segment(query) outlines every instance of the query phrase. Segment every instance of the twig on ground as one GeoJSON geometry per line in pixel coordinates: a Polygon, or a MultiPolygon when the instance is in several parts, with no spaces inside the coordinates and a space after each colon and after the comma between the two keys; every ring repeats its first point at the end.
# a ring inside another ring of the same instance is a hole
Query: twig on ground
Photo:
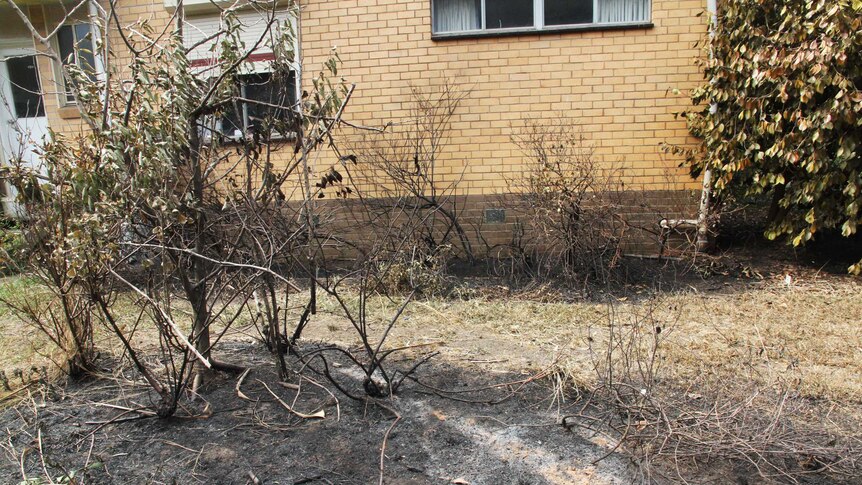
{"type": "Polygon", "coordinates": [[[0,403],[7,401],[14,397],[18,394],[30,388],[34,383],[32,382],[22,387],[7,394],[1,398],[0,399],[0,403]]]}
{"type": "Polygon", "coordinates": [[[87,469],[91,459],[95,441],[95,435],[91,435],[91,442],[87,455],[83,469],[87,469]]]}
{"type": "Polygon", "coordinates": [[[313,385],[322,389],[329,394],[332,399],[334,400],[336,408],[336,422],[340,421],[340,405],[339,401],[335,395],[329,389],[317,382],[310,378],[306,376],[299,377],[306,380],[313,385]]]}
{"type": "Polygon", "coordinates": [[[518,393],[523,387],[532,382],[545,378],[553,373],[550,367],[542,371],[527,378],[519,380],[500,383],[476,388],[456,390],[448,390],[429,385],[422,382],[416,378],[411,376],[404,376],[416,383],[421,387],[426,388],[439,397],[467,403],[478,404],[488,404],[493,405],[500,404],[510,399],[518,393]],[[504,397],[496,399],[478,400],[462,398],[455,395],[460,394],[464,394],[496,389],[507,386],[510,390],[504,397]],[[514,386],[517,386],[513,389],[510,389],[514,386]]]}
{"type": "Polygon", "coordinates": [[[311,414],[306,414],[299,412],[292,408],[272,391],[267,384],[262,381],[258,379],[257,381],[263,385],[266,389],[286,410],[300,418],[305,419],[321,419],[325,418],[325,411],[321,410],[315,413],[311,414]]]}
{"type": "Polygon", "coordinates": [[[254,471],[249,470],[247,473],[248,476],[251,481],[251,483],[255,485],[259,485],[262,483],[258,478],[253,472],[254,471]]]}
{"type": "Polygon", "coordinates": [[[394,415],[395,419],[388,428],[384,435],[381,447],[379,465],[379,485],[384,485],[384,474],[385,452],[388,439],[392,431],[402,418],[402,416],[395,410],[375,401],[380,407],[388,411],[394,415]]]}
{"type": "Polygon", "coordinates": [[[154,417],[156,414],[144,409],[129,409],[106,421],[100,422],[84,422],[88,425],[96,425],[96,427],[78,441],[76,442],[75,447],[80,446],[83,441],[91,435],[93,435],[107,425],[154,417]],[[131,418],[122,418],[125,416],[132,413],[139,413],[139,415],[131,418]]]}
{"type": "Polygon", "coordinates": [[[240,375],[235,386],[235,390],[239,398],[249,401],[253,401],[241,391],[241,387],[244,380],[251,370],[251,368],[248,368],[240,375]]]}
{"type": "Polygon", "coordinates": [[[37,429],[37,441],[40,461],[44,475],[48,483],[52,483],[53,482],[47,469],[44,457],[43,447],[41,433],[41,429],[37,429]]]}
{"type": "Polygon", "coordinates": [[[505,427],[552,427],[559,425],[555,422],[551,423],[507,423],[495,417],[487,415],[477,415],[472,418],[481,419],[485,419],[490,420],[496,422],[505,427]]]}
{"type": "Polygon", "coordinates": [[[169,446],[175,447],[188,451],[192,453],[198,454],[201,450],[195,450],[187,447],[175,442],[167,440],[162,440],[163,443],[169,446]]]}

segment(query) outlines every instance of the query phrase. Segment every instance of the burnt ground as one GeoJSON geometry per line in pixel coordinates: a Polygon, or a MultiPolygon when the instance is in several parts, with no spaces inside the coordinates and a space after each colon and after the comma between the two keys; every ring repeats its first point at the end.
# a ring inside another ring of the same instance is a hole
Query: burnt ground
{"type": "MultiPolygon", "coordinates": [[[[74,473],[78,483],[97,484],[303,484],[377,484],[380,478],[380,449],[388,429],[395,423],[387,439],[383,478],[386,484],[620,484],[638,483],[638,471],[624,455],[610,452],[614,441],[578,428],[568,429],[559,424],[560,417],[584,404],[572,398],[561,402],[550,379],[531,379],[532,374],[512,370],[552,358],[536,354],[546,348],[488,333],[473,341],[455,340],[448,346],[471,349],[449,349],[423,366],[417,375],[423,384],[451,391],[446,398],[410,380],[393,399],[354,401],[337,392],[325,379],[306,370],[303,374],[326,386],[335,395],[301,379],[301,392],[279,385],[270,354],[251,340],[228,342],[219,347],[219,358],[251,367],[241,389],[250,400],[241,399],[236,392],[237,375],[217,373],[200,392],[202,399],[188,403],[172,419],[164,420],[125,410],[144,408],[151,404],[149,393],[129,370],[69,383],[28,387],[16,405],[0,410],[0,483],[46,483],[74,473]],[[324,419],[300,419],[276,401],[258,379],[298,411],[309,414],[323,409],[324,419]],[[531,381],[506,387],[499,383],[531,381]],[[511,365],[494,365],[502,359],[511,365]]],[[[847,267],[862,256],[860,240],[827,239],[801,251],[763,240],[754,232],[719,241],[719,255],[679,263],[633,260],[623,286],[625,297],[689,288],[705,294],[743,292],[748,289],[779,284],[788,276],[808,281],[844,280],[847,267]]],[[[506,300],[519,292],[511,284],[476,278],[476,295],[506,300]]],[[[332,372],[341,383],[359,393],[361,382],[355,369],[343,361],[332,372]]],[[[535,297],[542,302],[584,298],[582,292],[566,293],[542,286],[535,297]]],[[[715,478],[708,483],[751,483],[742,472],[731,481],[715,478]]],[[[319,325],[317,338],[330,341],[326,325],[319,325]]],[[[115,369],[117,362],[105,359],[104,368],[115,369]]],[[[293,359],[292,370],[299,370],[300,364],[293,359]]],[[[452,338],[463,339],[462,333],[452,333],[452,338]]]]}
{"type": "MultiPolygon", "coordinates": [[[[55,479],[72,471],[85,483],[222,484],[359,484],[379,482],[380,445],[397,412],[401,417],[387,439],[384,467],[385,484],[626,484],[634,481],[626,459],[613,455],[591,464],[608,453],[608,440],[576,434],[559,425],[561,406],[547,380],[536,379],[524,384],[492,387],[501,383],[530,380],[530,374],[490,373],[480,365],[457,367],[438,360],[429,362],[418,374],[424,384],[457,392],[447,399],[415,382],[407,382],[395,398],[357,401],[336,393],[336,399],[304,379],[294,409],[307,414],[323,409],[324,419],[301,419],[290,413],[269,394],[258,378],[290,405],[297,391],[278,385],[268,354],[252,344],[229,344],[227,357],[244,360],[252,369],[240,388],[250,400],[242,400],[235,391],[237,376],[219,374],[200,392],[204,400],[181,409],[175,418],[163,420],[122,410],[149,405],[147,389],[122,378],[88,380],[41,392],[31,391],[30,398],[0,414],[6,433],[0,483],[19,483],[25,475],[31,479],[48,475],[55,479]]],[[[341,363],[332,368],[337,379],[349,389],[359,390],[358,370],[341,363]]]]}

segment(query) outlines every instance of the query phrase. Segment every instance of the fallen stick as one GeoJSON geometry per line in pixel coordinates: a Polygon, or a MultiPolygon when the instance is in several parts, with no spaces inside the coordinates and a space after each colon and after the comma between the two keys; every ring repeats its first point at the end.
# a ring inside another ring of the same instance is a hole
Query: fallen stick
{"type": "Polygon", "coordinates": [[[385,352],[388,354],[400,351],[424,347],[439,345],[445,345],[445,341],[435,341],[431,342],[417,344],[409,345],[386,350],[385,352]]]}
{"type": "Polygon", "coordinates": [[[106,407],[123,411],[134,412],[147,415],[154,415],[157,413],[141,408],[133,408],[107,403],[97,402],[92,404],[93,406],[106,407]]]}
{"type": "Polygon", "coordinates": [[[380,406],[395,415],[395,419],[384,434],[380,452],[379,471],[379,480],[378,485],[384,485],[384,471],[385,451],[388,439],[391,432],[400,421],[402,417],[399,413],[392,409],[379,403],[376,403],[380,406]]]}
{"type": "Polygon", "coordinates": [[[309,382],[313,385],[318,387],[322,389],[329,394],[335,403],[336,409],[336,422],[340,421],[340,404],[336,396],[328,389],[324,386],[318,383],[312,379],[306,376],[302,376],[299,378],[303,379],[303,378],[309,382]]]}
{"type": "Polygon", "coordinates": [[[241,386],[244,380],[251,370],[251,368],[248,368],[240,375],[235,386],[235,390],[239,398],[250,401],[253,401],[241,391],[241,386]]]}
{"type": "Polygon", "coordinates": [[[278,384],[287,389],[297,391],[301,388],[298,385],[281,381],[279,381],[278,384]]]}
{"type": "Polygon", "coordinates": [[[4,402],[10,399],[19,393],[30,388],[33,384],[32,382],[20,388],[5,395],[1,398],[0,399],[0,403],[4,402]]]}
{"type": "Polygon", "coordinates": [[[167,440],[162,440],[163,443],[170,446],[179,448],[196,454],[200,453],[200,450],[195,450],[187,447],[175,442],[167,440]]]}
{"type": "Polygon", "coordinates": [[[97,432],[106,426],[112,424],[116,424],[141,419],[149,418],[156,415],[150,411],[148,415],[144,409],[129,409],[128,411],[124,411],[109,420],[100,422],[85,422],[86,425],[96,425],[96,427],[78,441],[76,442],[75,447],[79,447],[84,440],[97,432]],[[123,417],[133,413],[140,413],[136,416],[127,418],[123,417]]]}
{"type": "Polygon", "coordinates": [[[311,414],[305,414],[297,411],[292,408],[284,401],[279,397],[270,389],[266,383],[258,379],[257,381],[262,384],[271,395],[287,410],[291,413],[303,419],[325,419],[325,411],[322,409],[315,413],[311,414]]]}
{"type": "Polygon", "coordinates": [[[252,484],[256,485],[260,485],[261,483],[260,479],[253,473],[250,469],[247,473],[247,475],[251,481],[252,484]]]}

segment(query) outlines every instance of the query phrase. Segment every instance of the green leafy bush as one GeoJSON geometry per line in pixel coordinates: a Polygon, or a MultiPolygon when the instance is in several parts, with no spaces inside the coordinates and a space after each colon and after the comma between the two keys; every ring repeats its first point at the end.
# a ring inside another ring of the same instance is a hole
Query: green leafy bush
{"type": "Polygon", "coordinates": [[[25,242],[20,231],[16,229],[8,229],[4,228],[0,230],[0,276],[5,276],[18,273],[21,265],[22,253],[25,248],[25,242]]]}
{"type": "MultiPolygon", "coordinates": [[[[728,0],[719,3],[715,33],[708,44],[709,54],[703,61],[706,82],[692,93],[696,109],[686,114],[691,132],[703,142],[688,154],[692,173],[697,176],[708,167],[714,171],[716,191],[736,191],[746,196],[766,194],[773,198],[767,238],[787,237],[796,246],[811,240],[818,231],[835,228],[847,237],[854,235],[862,219],[862,76],[862,0],[728,0]]],[[[862,261],[850,270],[862,271],[862,261]]]]}

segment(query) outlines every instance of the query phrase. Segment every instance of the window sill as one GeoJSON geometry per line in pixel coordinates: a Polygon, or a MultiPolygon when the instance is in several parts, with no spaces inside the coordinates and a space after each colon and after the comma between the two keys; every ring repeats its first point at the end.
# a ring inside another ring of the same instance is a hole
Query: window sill
{"type": "Polygon", "coordinates": [[[58,116],[62,119],[77,119],[81,118],[80,111],[76,105],[69,105],[61,107],[57,109],[58,116]]]}
{"type": "MultiPolygon", "coordinates": [[[[287,136],[283,136],[276,134],[271,135],[269,141],[272,143],[283,143],[294,142],[298,139],[296,133],[288,133],[287,136]]],[[[241,146],[244,142],[240,137],[234,137],[222,136],[218,144],[223,147],[237,146],[241,146]]],[[[206,136],[204,139],[203,144],[209,146],[212,142],[211,136],[206,136]]]]}
{"type": "Polygon", "coordinates": [[[591,24],[567,26],[555,27],[546,27],[541,29],[531,28],[525,28],[460,32],[436,33],[432,33],[431,39],[435,41],[440,41],[460,39],[470,39],[490,37],[502,37],[555,34],[578,32],[601,31],[630,30],[642,30],[654,28],[653,22],[637,22],[635,23],[607,24],[591,24]]]}

